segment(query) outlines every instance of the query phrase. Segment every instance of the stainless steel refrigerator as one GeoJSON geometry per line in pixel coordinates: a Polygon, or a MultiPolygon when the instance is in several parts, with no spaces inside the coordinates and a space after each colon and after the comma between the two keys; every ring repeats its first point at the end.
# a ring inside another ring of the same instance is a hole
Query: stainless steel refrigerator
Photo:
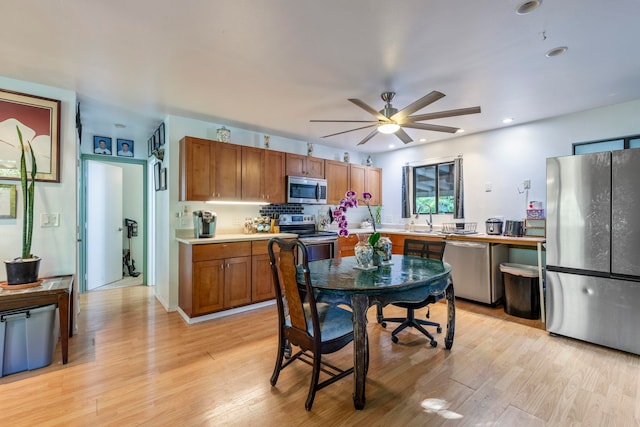
{"type": "Polygon", "coordinates": [[[547,159],[547,201],[546,290],[547,330],[552,333],[571,337],[640,355],[640,149],[627,149],[617,151],[552,158],[547,159]]]}

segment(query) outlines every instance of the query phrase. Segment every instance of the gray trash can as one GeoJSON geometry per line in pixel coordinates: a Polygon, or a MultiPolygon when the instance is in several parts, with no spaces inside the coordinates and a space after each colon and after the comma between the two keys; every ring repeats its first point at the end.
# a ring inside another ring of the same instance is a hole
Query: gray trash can
{"type": "Polygon", "coordinates": [[[540,304],[539,283],[538,270],[537,266],[521,264],[507,263],[503,263],[499,266],[503,276],[504,288],[504,311],[508,314],[519,317],[529,319],[540,319],[540,304]]]}
{"type": "Polygon", "coordinates": [[[0,312],[0,377],[17,372],[36,369],[51,364],[56,344],[55,322],[56,304],[51,305],[0,312]]]}

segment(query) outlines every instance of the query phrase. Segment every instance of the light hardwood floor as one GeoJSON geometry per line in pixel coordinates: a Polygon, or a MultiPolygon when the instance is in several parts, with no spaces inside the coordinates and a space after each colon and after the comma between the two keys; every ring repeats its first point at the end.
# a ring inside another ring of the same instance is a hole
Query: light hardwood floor
{"type": "MultiPolygon", "coordinates": [[[[311,367],[298,362],[282,372],[276,388],[269,385],[276,349],[276,315],[274,306],[189,326],[175,313],[167,313],[153,296],[153,288],[137,286],[82,294],[78,333],[70,340],[69,365],[61,365],[59,346],[51,366],[0,378],[0,426],[38,426],[45,425],[90,426],[114,425],[191,426],[462,426],[627,426],[638,425],[640,414],[640,357],[561,337],[552,337],[542,329],[494,317],[496,310],[478,309],[472,304],[458,303],[455,343],[451,351],[444,350],[442,334],[437,336],[439,346],[433,349],[423,337],[407,331],[400,334],[400,344],[392,344],[389,331],[372,322],[368,326],[371,356],[367,385],[367,402],[364,411],[354,411],[351,397],[353,382],[349,377],[318,392],[311,413],[304,408],[311,367]],[[440,410],[425,411],[420,404],[427,399],[432,403],[446,403],[440,410]]],[[[343,366],[353,361],[350,348],[328,359],[343,366]]],[[[437,303],[431,308],[433,319],[444,320],[447,306],[437,303]]],[[[387,306],[385,314],[401,313],[387,306]]],[[[376,319],[372,308],[369,320],[376,319]]]]}

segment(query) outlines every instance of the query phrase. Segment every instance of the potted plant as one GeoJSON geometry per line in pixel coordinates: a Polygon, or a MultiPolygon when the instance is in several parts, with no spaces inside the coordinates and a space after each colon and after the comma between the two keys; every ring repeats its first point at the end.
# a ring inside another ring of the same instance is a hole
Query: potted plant
{"type": "Polygon", "coordinates": [[[20,170],[20,175],[23,203],[23,222],[22,245],[22,256],[9,261],[5,261],[8,285],[18,285],[37,282],[38,278],[39,268],[41,259],[31,254],[31,247],[33,231],[34,198],[35,194],[35,179],[37,172],[36,160],[29,140],[25,146],[20,128],[16,126],[17,132],[21,147],[20,170]],[[30,154],[31,160],[31,171],[27,172],[26,161],[26,154],[27,150],[30,154]]]}

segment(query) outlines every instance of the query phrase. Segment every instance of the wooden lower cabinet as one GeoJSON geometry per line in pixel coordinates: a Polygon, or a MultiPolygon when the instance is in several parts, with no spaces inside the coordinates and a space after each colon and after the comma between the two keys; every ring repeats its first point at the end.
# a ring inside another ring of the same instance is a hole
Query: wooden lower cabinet
{"type": "Polygon", "coordinates": [[[251,303],[251,241],[240,242],[194,245],[180,243],[179,254],[179,306],[190,318],[251,303]]]}
{"type": "Polygon", "coordinates": [[[275,298],[275,291],[272,272],[267,248],[268,244],[268,240],[252,241],[252,302],[256,302],[263,301],[275,298]]]}
{"type": "Polygon", "coordinates": [[[355,255],[354,248],[358,240],[358,235],[354,234],[349,234],[351,235],[345,237],[341,235],[338,239],[338,257],[342,257],[353,256],[355,255]]]}
{"type": "Polygon", "coordinates": [[[273,299],[275,298],[275,290],[268,252],[268,240],[256,240],[250,241],[193,245],[180,243],[179,254],[179,306],[189,317],[193,317],[273,299]]]}

